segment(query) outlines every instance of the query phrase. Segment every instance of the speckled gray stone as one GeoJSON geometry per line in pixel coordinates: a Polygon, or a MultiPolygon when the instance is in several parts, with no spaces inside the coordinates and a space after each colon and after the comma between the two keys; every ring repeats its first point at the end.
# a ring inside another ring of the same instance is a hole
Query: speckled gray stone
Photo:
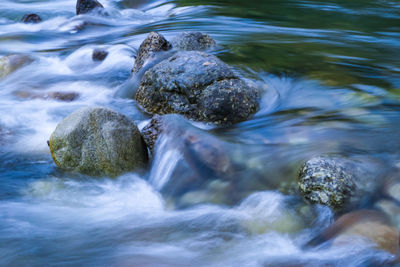
{"type": "Polygon", "coordinates": [[[85,14],[96,10],[100,12],[100,13],[103,12],[104,8],[102,4],[96,0],[77,0],[76,7],[76,15],[85,14]]]}
{"type": "Polygon", "coordinates": [[[216,44],[215,40],[214,40],[207,34],[206,34],[199,32],[185,32],[180,34],[173,38],[171,42],[173,46],[173,48],[178,50],[195,51],[207,50],[215,46],[216,44]]]}
{"type": "Polygon", "coordinates": [[[58,124],[49,141],[49,145],[52,156],[57,166],[63,169],[71,171],[75,171],[90,175],[97,176],[103,175],[112,176],[116,176],[125,172],[131,171],[145,167],[148,159],[147,150],[139,131],[135,123],[125,116],[109,109],[98,107],[89,107],[80,109],[74,112],[58,124]]]}
{"type": "Polygon", "coordinates": [[[173,113],[182,114],[191,119],[219,124],[229,124],[245,120],[257,111],[259,107],[257,90],[250,88],[234,74],[230,67],[214,56],[203,52],[193,51],[180,51],[173,56],[159,63],[145,72],[137,92],[136,97],[137,102],[143,107],[145,111],[151,114],[164,114],[173,113]]]}
{"type": "Polygon", "coordinates": [[[136,58],[134,66],[132,70],[133,73],[138,73],[145,63],[147,61],[154,57],[157,52],[171,50],[172,46],[162,35],[156,32],[151,32],[147,37],[142,43],[139,48],[138,54],[136,58]]]}
{"type": "Polygon", "coordinates": [[[318,156],[309,160],[301,167],[298,178],[298,184],[300,192],[304,198],[313,203],[325,205],[337,210],[342,209],[349,205],[358,205],[368,197],[372,196],[379,186],[379,180],[378,167],[371,161],[362,162],[339,157],[318,156]]]}

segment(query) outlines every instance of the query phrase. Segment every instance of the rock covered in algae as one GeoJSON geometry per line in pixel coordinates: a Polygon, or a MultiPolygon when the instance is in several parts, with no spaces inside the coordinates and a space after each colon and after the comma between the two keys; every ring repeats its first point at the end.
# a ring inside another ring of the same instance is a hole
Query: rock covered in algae
{"type": "Polygon", "coordinates": [[[206,34],[199,32],[185,32],[180,34],[173,38],[171,42],[173,46],[173,48],[178,50],[195,51],[207,50],[215,46],[216,44],[215,40],[211,38],[208,34],[206,34]]]}
{"type": "Polygon", "coordinates": [[[172,113],[181,114],[191,119],[219,124],[231,124],[245,120],[257,111],[259,107],[259,98],[258,91],[249,87],[233,73],[232,69],[226,64],[214,56],[203,52],[193,51],[180,51],[173,56],[159,63],[145,72],[136,94],[136,100],[149,114],[167,114],[172,113]]]}
{"type": "Polygon", "coordinates": [[[109,109],[98,107],[86,107],[78,110],[74,112],[58,124],[49,141],[50,150],[53,158],[56,165],[63,169],[71,171],[75,171],[90,175],[98,176],[99,175],[116,176],[122,173],[139,169],[145,168],[148,159],[147,150],[139,131],[135,123],[125,116],[109,109]]]}

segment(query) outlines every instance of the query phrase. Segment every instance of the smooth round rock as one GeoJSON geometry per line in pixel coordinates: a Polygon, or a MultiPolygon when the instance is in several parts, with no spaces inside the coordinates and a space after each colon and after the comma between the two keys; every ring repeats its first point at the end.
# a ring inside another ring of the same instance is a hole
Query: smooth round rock
{"type": "Polygon", "coordinates": [[[336,158],[321,157],[317,157],[311,159],[304,164],[301,169],[299,175],[298,183],[300,191],[304,197],[312,203],[322,204],[334,208],[340,208],[344,206],[352,191],[355,189],[354,178],[353,174],[349,170],[345,163],[341,160],[336,158]]]}
{"type": "Polygon", "coordinates": [[[300,170],[297,181],[300,192],[306,200],[312,203],[325,205],[334,209],[337,211],[352,208],[360,208],[373,199],[377,192],[381,189],[387,168],[381,162],[366,158],[353,159],[336,156],[321,156],[312,158],[303,164],[300,170]]]}
{"type": "Polygon", "coordinates": [[[219,124],[230,124],[245,120],[257,111],[259,107],[258,98],[258,92],[254,89],[250,88],[234,74],[229,66],[214,56],[203,52],[193,51],[180,51],[173,56],[159,63],[145,72],[136,94],[136,100],[143,107],[145,111],[151,114],[167,114],[172,113],[181,114],[191,119],[219,124]]]}
{"type": "Polygon", "coordinates": [[[89,107],[77,110],[63,120],[52,134],[49,141],[49,145],[52,156],[56,165],[63,169],[71,171],[76,171],[85,174],[96,176],[104,175],[111,176],[116,176],[123,173],[143,168],[145,168],[148,160],[147,150],[137,127],[134,122],[125,116],[109,109],[98,107],[89,107]]]}
{"type": "Polygon", "coordinates": [[[21,21],[25,23],[38,23],[42,21],[41,17],[39,15],[35,14],[26,14],[22,17],[21,21]]]}
{"type": "Polygon", "coordinates": [[[178,50],[195,51],[207,50],[215,46],[216,44],[215,40],[214,40],[207,34],[206,34],[199,32],[185,32],[178,35],[174,38],[173,38],[171,42],[173,46],[173,48],[178,50]]]}

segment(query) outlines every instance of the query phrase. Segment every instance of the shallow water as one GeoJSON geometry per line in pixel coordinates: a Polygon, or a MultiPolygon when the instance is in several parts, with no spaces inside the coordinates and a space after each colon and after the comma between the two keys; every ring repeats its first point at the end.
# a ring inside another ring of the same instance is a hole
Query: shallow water
{"type": "Polygon", "coordinates": [[[400,4],[395,1],[305,1],[284,0],[276,1],[213,1],[191,0],[132,1],[102,0],[110,15],[106,17],[75,16],[75,0],[2,0],[0,4],[0,55],[25,54],[32,56],[35,60],[0,80],[0,263],[4,266],[190,266],[364,266],[372,262],[381,263],[393,256],[373,248],[373,244],[362,240],[341,247],[324,244],[314,248],[304,247],[320,230],[332,223],[333,215],[328,208],[304,204],[292,187],[298,168],[303,161],[314,155],[330,153],[368,160],[379,165],[378,174],[398,164],[400,147],[400,4]],[[159,31],[169,39],[181,31],[198,30],[210,34],[220,44],[215,54],[234,67],[237,74],[249,80],[263,92],[260,111],[250,120],[226,129],[213,129],[195,122],[194,126],[205,130],[204,136],[218,138],[230,152],[237,166],[233,188],[186,161],[174,142],[166,137],[159,145],[152,167],[143,175],[132,173],[113,179],[88,177],[59,170],[53,163],[46,142],[58,123],[66,116],[80,107],[91,105],[106,106],[125,114],[141,125],[150,118],[140,112],[133,100],[120,97],[132,93],[125,90],[137,82],[130,75],[137,49],[149,31],[159,31]],[[20,92],[39,94],[54,92],[76,92],[80,97],[71,102],[25,97],[20,92]],[[177,201],[171,196],[179,189],[175,181],[192,175],[202,178],[204,182],[189,190],[177,201]],[[18,21],[27,12],[37,12],[44,20],[38,24],[23,24],[18,21]],[[93,62],[91,56],[94,48],[104,48],[110,53],[103,62],[93,62]],[[89,23],[77,29],[84,21],[89,23]]]}

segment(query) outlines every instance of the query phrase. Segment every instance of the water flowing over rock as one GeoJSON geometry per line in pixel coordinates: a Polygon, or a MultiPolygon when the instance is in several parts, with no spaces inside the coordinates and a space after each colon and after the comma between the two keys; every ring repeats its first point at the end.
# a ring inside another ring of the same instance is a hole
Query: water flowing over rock
{"type": "Polygon", "coordinates": [[[387,178],[386,176],[385,183],[383,189],[383,194],[387,197],[399,203],[400,203],[400,171],[399,169],[395,169],[387,178]]]}
{"type": "Polygon", "coordinates": [[[201,173],[205,174],[209,177],[220,177],[226,175],[230,169],[231,161],[222,141],[219,140],[215,137],[201,130],[194,127],[185,121],[178,115],[170,114],[171,115],[157,116],[159,115],[154,116],[150,123],[141,131],[146,144],[150,148],[150,152],[154,153],[155,145],[158,139],[162,135],[168,135],[176,139],[177,147],[182,151],[185,158],[194,169],[201,173]],[[215,175],[209,175],[213,173],[215,175]]]}
{"type": "Polygon", "coordinates": [[[173,46],[173,48],[178,50],[195,51],[206,50],[214,47],[216,44],[215,40],[214,40],[207,34],[206,34],[199,32],[185,32],[178,35],[174,38],[173,38],[171,42],[173,46]]]}
{"type": "MultiPolygon", "coordinates": [[[[180,196],[192,190],[202,188],[199,192],[192,191],[189,196],[202,196],[203,200],[211,199],[209,195],[226,190],[230,187],[230,183],[224,184],[232,174],[232,162],[228,153],[229,150],[225,143],[208,133],[193,126],[184,120],[181,116],[172,114],[161,116],[155,116],[152,120],[142,131],[143,137],[147,145],[151,150],[154,156],[153,163],[157,168],[162,161],[170,163],[178,158],[184,159],[185,164],[180,164],[180,169],[175,170],[176,173],[189,171],[189,175],[171,175],[171,177],[164,181],[164,175],[162,172],[149,179],[158,180],[153,182],[164,193],[169,196],[180,196]],[[171,157],[169,160],[162,160],[167,157],[171,157]]],[[[225,191],[224,198],[230,198],[225,191]]],[[[188,199],[189,195],[182,197],[188,199]]],[[[221,193],[216,199],[220,197],[221,193]]]]}
{"type": "Polygon", "coordinates": [[[21,21],[25,23],[38,23],[42,21],[41,17],[39,15],[35,14],[26,14],[22,17],[21,21]]]}
{"type": "Polygon", "coordinates": [[[97,9],[99,10],[103,10],[104,8],[102,4],[96,0],[77,0],[76,7],[76,13],[77,15],[84,14],[91,12],[97,9]]]}
{"type": "Polygon", "coordinates": [[[32,57],[31,57],[27,55],[9,55],[0,58],[0,78],[3,78],[7,76],[18,69],[32,62],[33,61],[32,57]]]}
{"type": "Polygon", "coordinates": [[[354,243],[356,245],[360,238],[366,241],[375,243],[376,248],[386,251],[392,254],[397,254],[399,247],[399,233],[397,229],[393,227],[384,213],[372,210],[360,210],[345,214],[338,219],[319,236],[320,241],[329,240],[333,240],[333,246],[341,246],[354,243]]]}
{"type": "Polygon", "coordinates": [[[363,201],[372,196],[379,186],[379,174],[374,168],[377,166],[372,162],[361,162],[344,158],[319,156],[308,160],[302,167],[299,172],[298,183],[300,191],[304,198],[312,203],[320,204],[328,206],[336,210],[340,210],[352,205],[362,205],[363,201]]]}
{"type": "Polygon", "coordinates": [[[50,150],[55,163],[61,168],[67,170],[80,172],[86,174],[98,176],[99,175],[116,176],[124,172],[136,170],[146,167],[147,159],[147,150],[135,123],[125,116],[109,109],[98,107],[81,108],[74,112],[66,118],[60,123],[52,134],[49,141],[50,150]]]}
{"type": "Polygon", "coordinates": [[[55,100],[67,102],[71,102],[79,98],[79,94],[75,92],[48,92],[44,93],[40,92],[22,91],[16,91],[14,94],[20,98],[25,99],[34,99],[51,100],[55,100]]]}
{"type": "Polygon", "coordinates": [[[188,51],[182,51],[154,66],[145,73],[142,79],[136,95],[137,102],[150,114],[162,114],[175,113],[182,114],[191,119],[219,124],[229,124],[245,120],[257,111],[259,107],[258,98],[258,92],[254,89],[250,88],[241,80],[235,75],[230,67],[214,56],[202,52],[188,51]]]}
{"type": "Polygon", "coordinates": [[[172,45],[160,34],[156,32],[151,32],[147,37],[142,43],[140,46],[132,72],[135,73],[139,72],[145,63],[153,58],[154,58],[156,53],[162,51],[167,51],[171,49],[172,45]]]}

